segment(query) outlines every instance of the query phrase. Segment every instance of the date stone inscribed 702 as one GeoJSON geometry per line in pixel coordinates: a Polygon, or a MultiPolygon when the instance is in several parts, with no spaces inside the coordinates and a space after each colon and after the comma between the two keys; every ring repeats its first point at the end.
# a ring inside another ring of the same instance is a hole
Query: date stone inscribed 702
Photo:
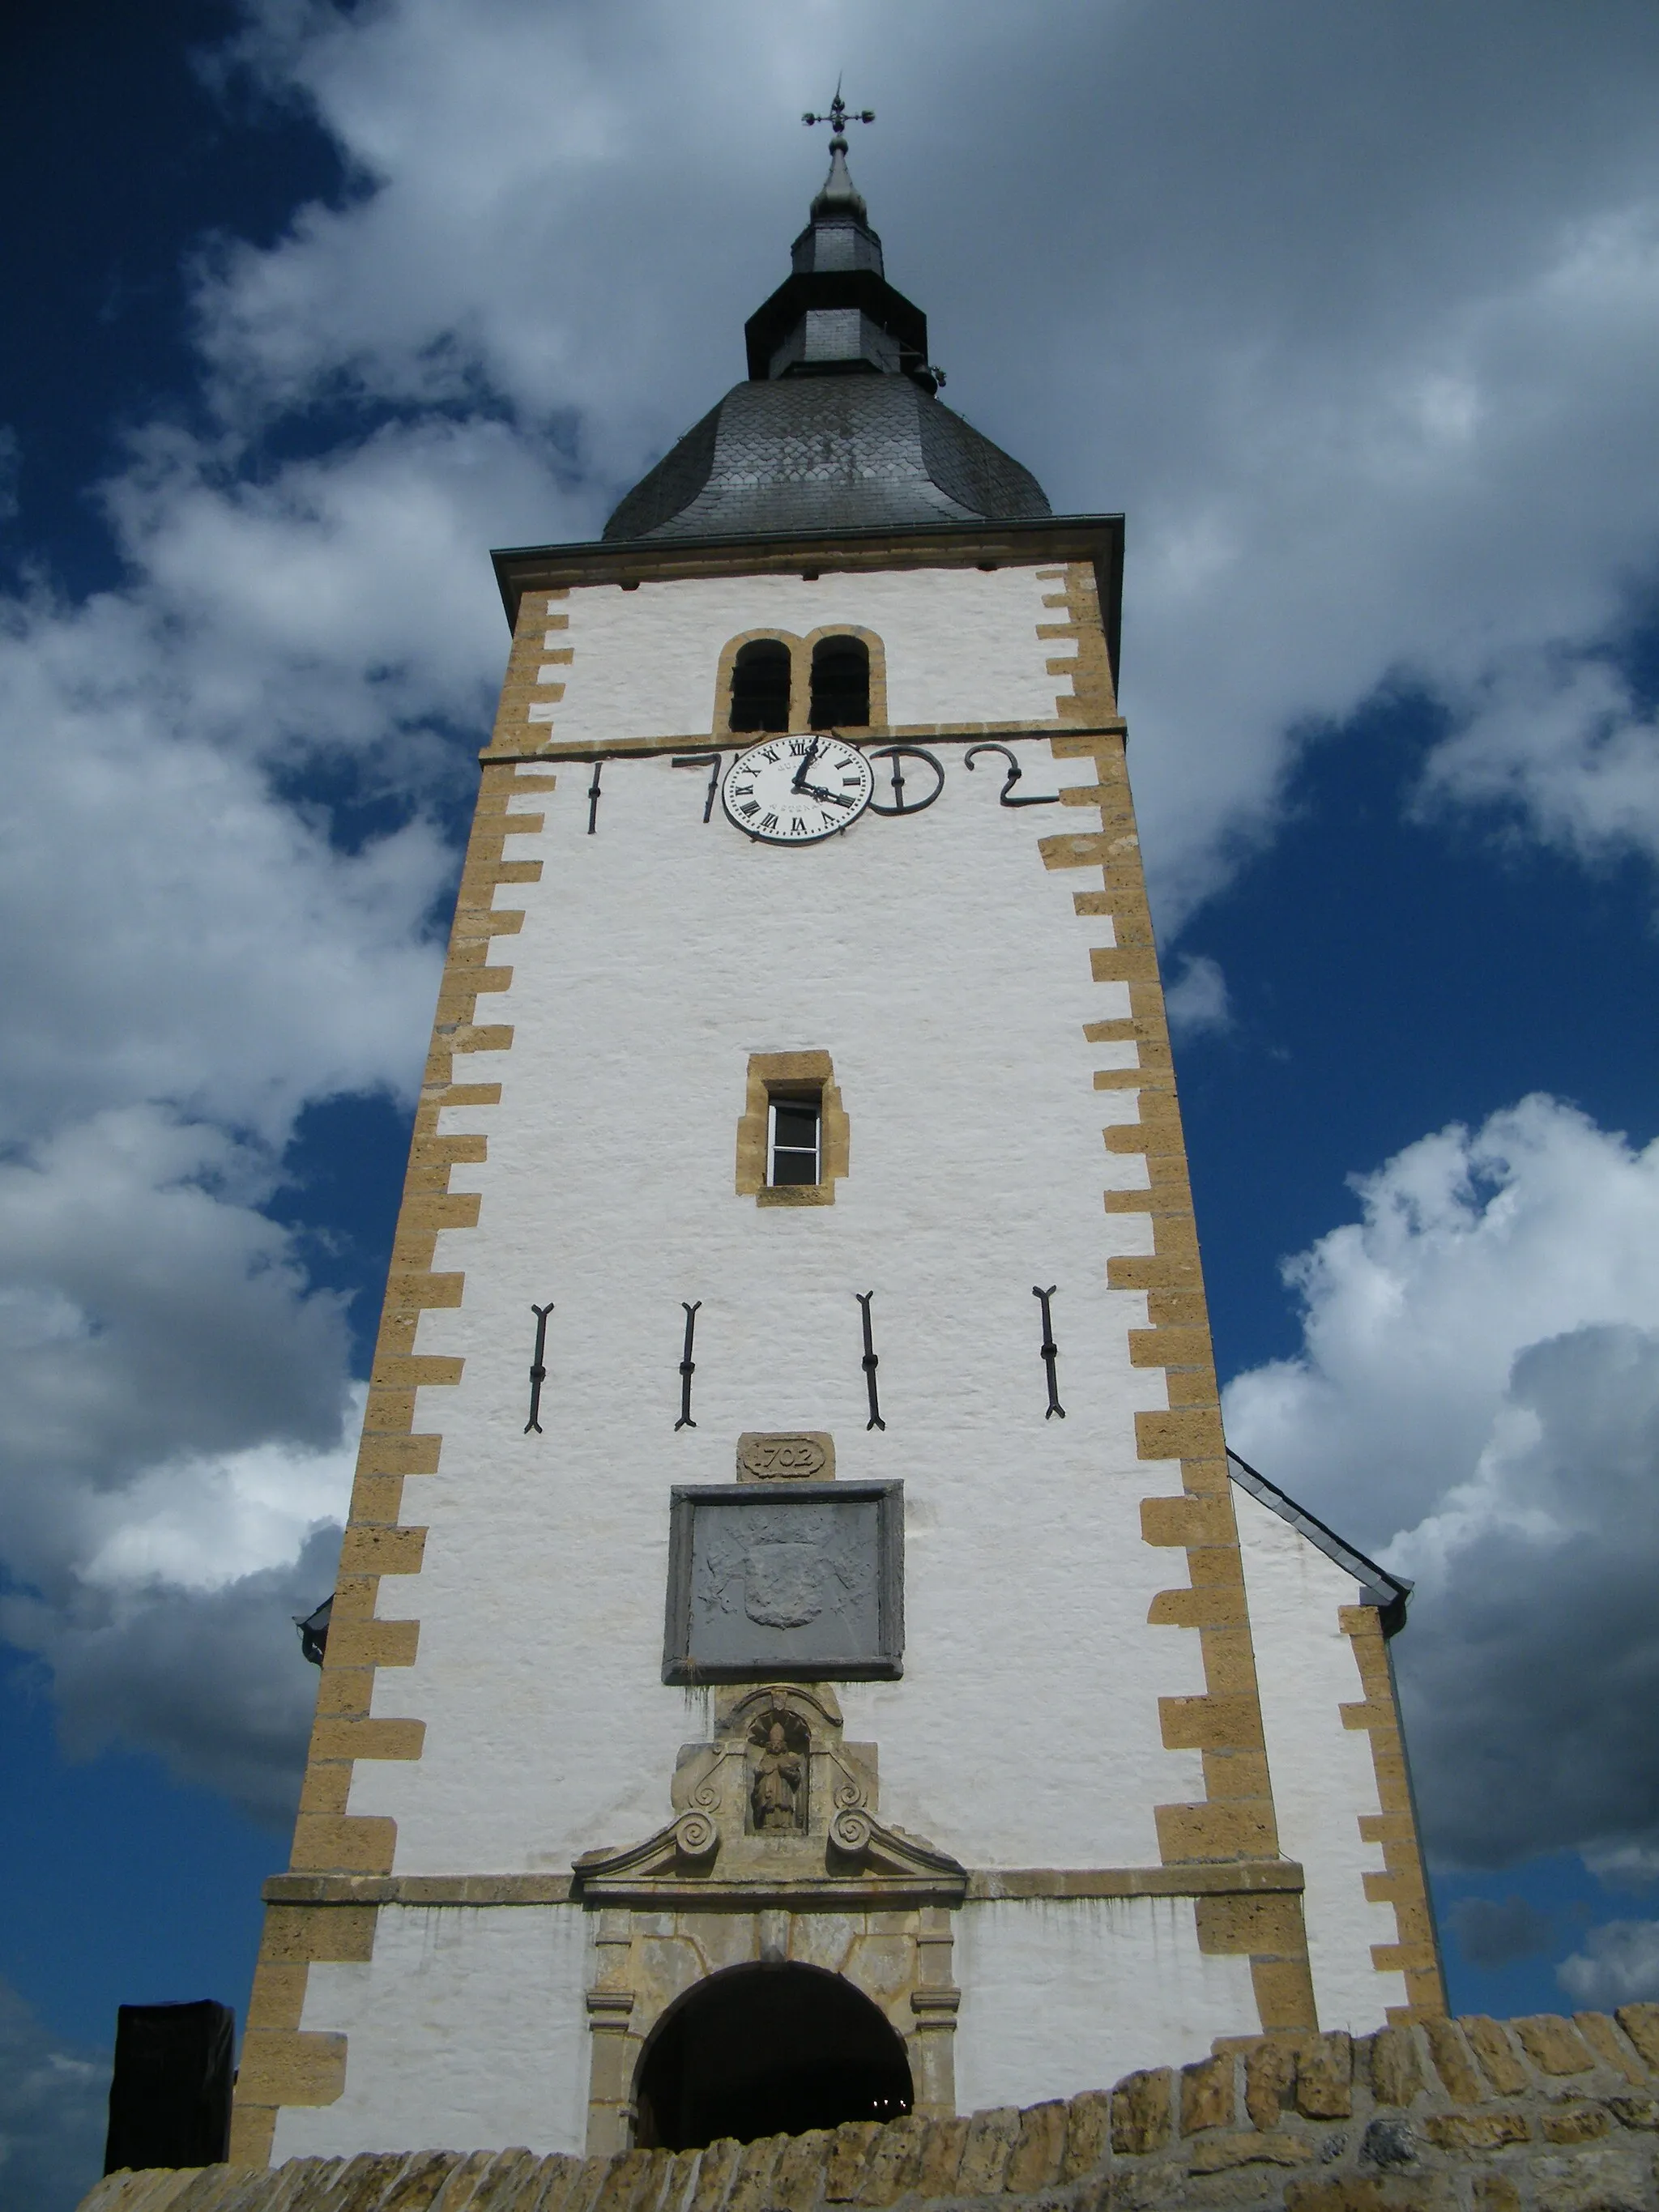
{"type": "Polygon", "coordinates": [[[897,1483],[793,1483],[786,1492],[742,1485],[677,1487],[673,1493],[664,1679],[687,1681],[794,1675],[801,1678],[896,1676],[902,1669],[902,1486],[897,1483]]]}

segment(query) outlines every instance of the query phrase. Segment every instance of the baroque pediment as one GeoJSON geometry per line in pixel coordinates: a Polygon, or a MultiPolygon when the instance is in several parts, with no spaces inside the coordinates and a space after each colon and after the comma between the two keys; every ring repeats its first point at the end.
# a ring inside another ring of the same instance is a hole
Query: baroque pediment
{"type": "Polygon", "coordinates": [[[966,1893],[967,1869],[933,1844],[879,1820],[877,1747],[844,1742],[839,1707],[827,1686],[776,1685],[726,1692],[719,1703],[713,1740],[682,1747],[670,1790],[675,1816],[646,1839],[623,1849],[589,1850],[574,1863],[575,1892],[592,1904],[773,1904],[843,1907],[903,1901],[953,1905],[966,1893]]]}

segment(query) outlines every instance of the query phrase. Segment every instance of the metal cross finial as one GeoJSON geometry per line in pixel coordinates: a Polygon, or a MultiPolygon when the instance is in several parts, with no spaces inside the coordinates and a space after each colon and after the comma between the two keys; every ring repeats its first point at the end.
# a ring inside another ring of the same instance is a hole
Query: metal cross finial
{"type": "Polygon", "coordinates": [[[866,124],[872,123],[876,118],[874,111],[848,112],[842,94],[840,80],[830,111],[822,114],[807,112],[801,119],[808,127],[828,122],[832,127],[832,147],[836,139],[842,140],[842,150],[845,150],[844,131],[848,119],[866,124]]]}

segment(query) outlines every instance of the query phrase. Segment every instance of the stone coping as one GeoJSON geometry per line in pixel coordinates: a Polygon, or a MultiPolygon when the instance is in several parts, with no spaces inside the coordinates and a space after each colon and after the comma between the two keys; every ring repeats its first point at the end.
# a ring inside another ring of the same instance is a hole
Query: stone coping
{"type": "Polygon", "coordinates": [[[637,2150],[611,2157],[539,2156],[526,2148],[398,2152],[295,2160],[268,2171],[225,2166],[112,2174],[87,2196],[81,2212],[820,2212],[820,2208],[999,2204],[1039,2212],[1659,2212],[1659,2004],[1634,2004],[1609,2014],[1538,2015],[1503,2023],[1480,2017],[1389,2027],[1361,2040],[1342,2033],[1237,2039],[1202,2062],[1128,2075],[1112,2091],[944,2119],[905,2118],[682,2153],[637,2150]]]}

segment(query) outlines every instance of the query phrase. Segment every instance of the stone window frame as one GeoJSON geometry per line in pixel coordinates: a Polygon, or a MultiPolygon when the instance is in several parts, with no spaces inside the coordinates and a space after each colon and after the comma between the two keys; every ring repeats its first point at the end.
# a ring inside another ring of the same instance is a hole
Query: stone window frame
{"type": "Polygon", "coordinates": [[[759,1206],[805,1206],[834,1205],[836,1182],[850,1171],[850,1126],[835,1078],[831,1055],[825,1050],[752,1054],[748,1058],[744,1109],[738,1123],[735,1188],[738,1197],[751,1197],[759,1206]],[[817,1097],[820,1109],[820,1181],[815,1184],[772,1185],[769,1181],[770,1108],[774,1098],[817,1097]]]}
{"type": "Polygon", "coordinates": [[[736,635],[721,649],[717,665],[711,730],[714,736],[727,738],[742,749],[770,735],[810,734],[811,679],[813,651],[819,642],[842,636],[858,640],[868,653],[870,681],[868,734],[884,737],[889,728],[884,647],[879,634],[853,623],[822,624],[804,635],[779,628],[758,628],[736,635]],[[730,723],[732,678],[738,652],[747,644],[763,641],[783,644],[790,653],[791,678],[787,731],[781,732],[732,732],[730,723]]]}

